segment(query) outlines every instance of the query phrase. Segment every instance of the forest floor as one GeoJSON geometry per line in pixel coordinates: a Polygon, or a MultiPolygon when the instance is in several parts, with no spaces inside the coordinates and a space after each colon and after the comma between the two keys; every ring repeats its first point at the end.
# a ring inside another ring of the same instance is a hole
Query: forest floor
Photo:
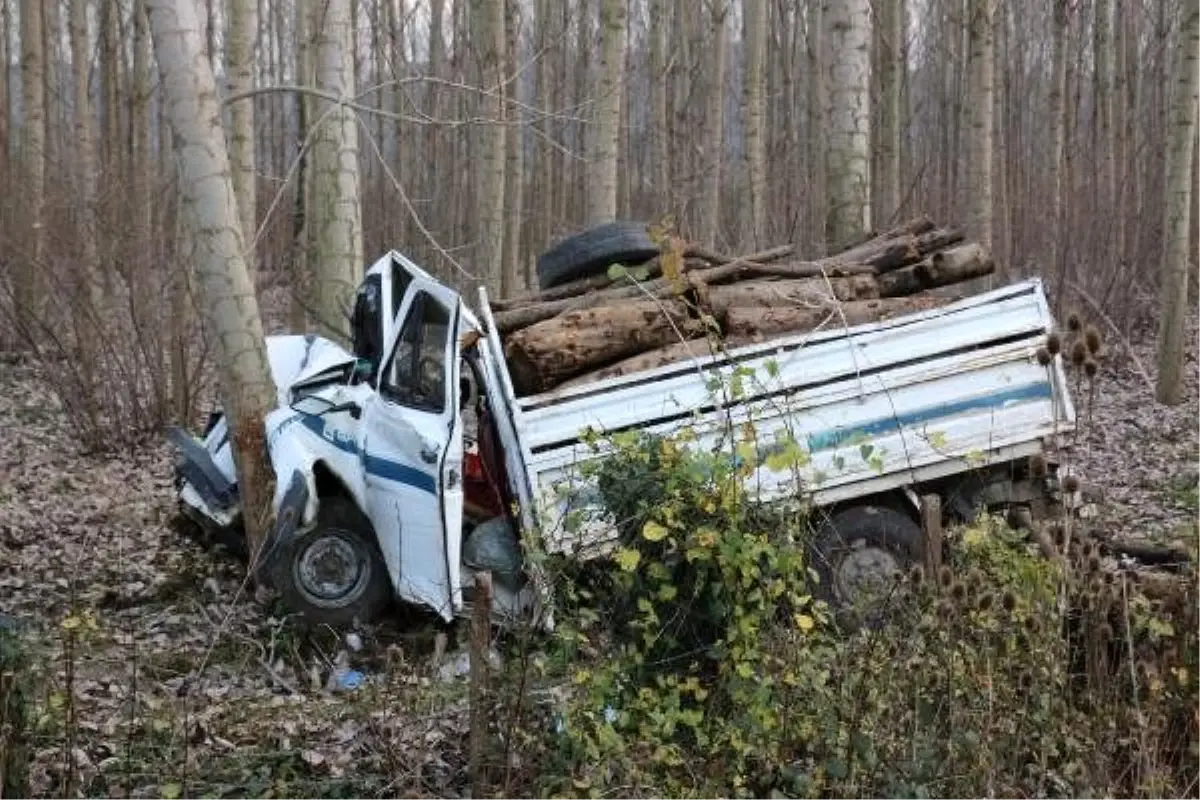
{"type": "MultiPolygon", "coordinates": [[[[38,795],[164,796],[309,796],[454,795],[465,791],[466,687],[437,679],[429,624],[400,621],[361,633],[365,645],[357,653],[330,630],[305,631],[245,590],[241,564],[181,536],[175,527],[170,452],[163,443],[108,456],[82,455],[59,404],[30,365],[0,366],[0,610],[36,632],[46,648],[34,665],[45,679],[35,732],[32,789],[38,795]],[[366,676],[365,684],[347,692],[329,688],[334,666],[348,662],[366,676]]],[[[1123,346],[1111,344],[1093,394],[1085,386],[1075,391],[1083,426],[1075,466],[1105,491],[1105,505],[1092,524],[1113,532],[1156,539],[1196,534],[1199,397],[1195,318],[1189,333],[1185,403],[1173,408],[1160,407],[1123,346]]],[[[1136,331],[1130,350],[1148,368],[1154,364],[1153,330],[1136,331]]]]}

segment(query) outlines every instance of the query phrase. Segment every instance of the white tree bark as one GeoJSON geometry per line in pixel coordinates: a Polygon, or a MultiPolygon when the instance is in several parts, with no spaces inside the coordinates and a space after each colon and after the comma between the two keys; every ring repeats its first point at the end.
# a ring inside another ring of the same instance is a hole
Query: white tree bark
{"type": "MultiPolygon", "coordinates": [[[[507,226],[503,241],[504,255],[504,277],[502,292],[506,295],[514,294],[525,288],[524,271],[522,264],[521,237],[524,213],[524,125],[511,125],[506,131],[506,168],[505,185],[507,198],[505,204],[507,226]]],[[[505,0],[505,26],[508,74],[515,75],[520,73],[520,33],[521,27],[520,10],[517,0],[505,0]]],[[[512,83],[511,90],[515,102],[509,116],[514,120],[520,120],[523,115],[521,109],[522,95],[520,78],[512,83]]]]}
{"type": "MultiPolygon", "coordinates": [[[[309,304],[309,312],[317,332],[335,339],[350,340],[349,321],[353,294],[361,280],[363,269],[362,221],[358,156],[358,125],[354,110],[331,100],[321,99],[315,105],[313,123],[315,129],[312,155],[313,189],[312,224],[315,236],[314,259],[311,265],[314,295],[309,304]]],[[[321,26],[315,32],[316,87],[340,98],[352,99],[355,93],[353,45],[350,0],[327,0],[318,17],[321,26]]]]}
{"type": "Polygon", "coordinates": [[[670,202],[671,180],[669,141],[668,100],[669,81],[667,59],[670,16],[670,0],[650,0],[650,9],[648,54],[650,73],[650,110],[651,164],[648,173],[651,181],[650,196],[654,201],[653,216],[666,215],[670,202]]]}
{"type": "Polygon", "coordinates": [[[828,137],[826,144],[826,189],[828,200],[826,239],[833,247],[870,228],[870,131],[869,82],[870,0],[825,0],[822,10],[828,71],[826,117],[828,137]]]}
{"type": "Polygon", "coordinates": [[[1177,66],[1170,108],[1166,170],[1164,216],[1164,261],[1161,285],[1161,318],[1158,347],[1158,377],[1155,396],[1160,403],[1174,405],[1182,403],[1189,295],[1189,231],[1193,186],[1193,156],[1200,110],[1198,95],[1198,51],[1200,47],[1200,10],[1190,2],[1184,9],[1177,55],[1177,66]]]}
{"type": "Polygon", "coordinates": [[[72,0],[70,10],[70,32],[73,74],[73,95],[78,185],[78,201],[81,211],[82,265],[76,278],[80,292],[79,299],[95,303],[98,284],[96,196],[96,177],[98,166],[93,105],[89,88],[91,53],[87,1],[83,0],[72,0]]]}
{"type": "Polygon", "coordinates": [[[178,158],[181,215],[192,232],[195,274],[209,335],[216,344],[222,402],[228,416],[252,568],[259,552],[270,516],[272,471],[266,452],[263,418],[274,402],[275,390],[268,367],[265,343],[255,294],[245,266],[242,239],[214,76],[205,51],[201,24],[193,0],[146,0],[164,96],[178,158]]]}
{"type": "Polygon", "coordinates": [[[1052,37],[1051,76],[1049,99],[1052,150],[1050,164],[1050,176],[1051,196],[1048,210],[1049,232],[1049,270],[1062,278],[1064,274],[1063,252],[1064,208],[1063,196],[1064,192],[1067,106],[1066,93],[1068,14],[1068,0],[1054,0],[1052,37]]]}
{"type": "MultiPolygon", "coordinates": [[[[247,265],[253,279],[256,261],[253,245],[257,226],[256,205],[256,173],[254,99],[250,97],[233,103],[230,109],[230,156],[240,221],[245,242],[249,248],[247,255],[247,265]]],[[[226,21],[225,63],[229,96],[241,94],[254,89],[254,47],[258,24],[257,0],[226,0],[226,21]]]]}
{"type": "Polygon", "coordinates": [[[703,132],[704,140],[704,188],[701,199],[701,209],[698,236],[709,245],[716,245],[720,237],[722,176],[724,141],[723,133],[724,125],[725,77],[728,43],[727,18],[730,6],[728,0],[709,0],[711,47],[708,58],[709,68],[708,93],[703,132]]]}
{"type": "Polygon", "coordinates": [[[994,51],[994,0],[968,0],[969,72],[968,104],[970,116],[970,135],[968,149],[968,225],[973,235],[986,249],[991,250],[993,237],[993,179],[994,51]]]}
{"type": "Polygon", "coordinates": [[[627,12],[627,0],[602,0],[600,7],[600,61],[593,99],[595,110],[590,128],[592,132],[584,192],[586,199],[585,221],[589,224],[598,224],[615,219],[617,209],[618,157],[621,110],[624,88],[627,12]]]}
{"type": "Polygon", "coordinates": [[[766,234],[766,151],[765,146],[763,84],[767,36],[767,16],[768,8],[766,0],[743,0],[743,46],[745,55],[743,108],[745,131],[747,171],[750,207],[749,241],[756,250],[764,245],[766,234]]]}

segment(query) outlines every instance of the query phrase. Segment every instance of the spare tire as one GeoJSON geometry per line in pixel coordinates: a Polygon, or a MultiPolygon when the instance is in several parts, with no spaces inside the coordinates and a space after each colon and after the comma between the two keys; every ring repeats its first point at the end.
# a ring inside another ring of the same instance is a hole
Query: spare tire
{"type": "Polygon", "coordinates": [[[562,240],[539,257],[537,268],[540,289],[546,289],[569,282],[601,274],[614,264],[634,266],[644,263],[658,255],[661,249],[650,237],[645,223],[629,221],[615,221],[597,226],[562,240]]]}

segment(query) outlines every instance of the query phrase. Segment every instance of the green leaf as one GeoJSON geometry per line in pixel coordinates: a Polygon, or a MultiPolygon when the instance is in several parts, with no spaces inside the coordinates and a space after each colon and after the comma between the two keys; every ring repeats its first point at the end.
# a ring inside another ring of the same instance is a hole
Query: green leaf
{"type": "Polygon", "coordinates": [[[653,520],[649,520],[644,525],[642,531],[642,535],[647,541],[654,542],[661,541],[666,538],[669,532],[665,527],[653,520]]]}
{"type": "Polygon", "coordinates": [[[611,264],[607,271],[607,277],[612,281],[617,281],[627,276],[629,273],[626,267],[621,264],[611,264]]]}
{"type": "Polygon", "coordinates": [[[621,570],[625,572],[633,572],[637,567],[640,562],[640,552],[629,548],[621,548],[614,554],[614,559],[621,570]]]}
{"type": "Polygon", "coordinates": [[[869,460],[874,449],[873,445],[869,444],[862,444],[859,449],[861,456],[864,461],[869,461],[869,460]]]}
{"type": "Polygon", "coordinates": [[[160,795],[167,800],[178,800],[182,794],[182,786],[178,783],[171,782],[160,786],[160,795]]]}
{"type": "Polygon", "coordinates": [[[825,766],[827,774],[831,777],[838,780],[843,779],[847,776],[848,772],[846,764],[840,759],[835,757],[828,759],[825,766]]]}
{"type": "Polygon", "coordinates": [[[779,363],[774,359],[768,359],[764,364],[765,369],[769,377],[776,378],[779,373],[779,363]]]}
{"type": "Polygon", "coordinates": [[[633,270],[629,273],[636,281],[646,281],[649,277],[649,271],[644,265],[633,270]]]}

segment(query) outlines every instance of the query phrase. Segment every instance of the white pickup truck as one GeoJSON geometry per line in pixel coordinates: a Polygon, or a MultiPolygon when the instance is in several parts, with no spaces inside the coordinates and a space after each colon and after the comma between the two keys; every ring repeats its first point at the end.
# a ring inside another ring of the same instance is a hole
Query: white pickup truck
{"type": "MultiPolygon", "coordinates": [[[[477,316],[454,291],[393,250],[370,267],[356,297],[353,353],[317,336],[273,336],[267,342],[279,404],[266,420],[270,456],[277,474],[276,525],[269,535],[266,574],[291,607],[314,620],[337,624],[371,620],[396,599],[427,607],[449,622],[469,605],[474,570],[492,571],[497,614],[512,615],[541,607],[517,540],[537,535],[544,550],[591,558],[616,536],[615,525],[580,471],[581,462],[604,456],[584,442],[586,430],[604,433],[633,429],[669,433],[687,425],[699,432],[694,446],[733,449],[723,437],[730,426],[752,418],[763,443],[781,431],[806,448],[799,493],[814,508],[814,554],[832,600],[849,603],[861,582],[920,560],[923,544],[919,497],[937,494],[947,517],[968,518],[983,508],[1032,509],[1034,516],[1062,506],[1053,457],[1075,426],[1075,415],[1060,356],[1043,366],[1037,357],[1054,325],[1040,281],[1029,280],[891,321],[843,327],[738,348],[691,361],[529,397],[516,397],[486,292],[480,290],[477,316]],[[713,390],[713,381],[748,369],[758,376],[735,401],[713,390]]],[[[240,535],[238,496],[225,419],[216,411],[200,439],[173,428],[179,501],[187,515],[212,531],[240,535]]],[[[753,480],[765,500],[798,496],[794,465],[776,474],[761,460],[753,480]]]]}

